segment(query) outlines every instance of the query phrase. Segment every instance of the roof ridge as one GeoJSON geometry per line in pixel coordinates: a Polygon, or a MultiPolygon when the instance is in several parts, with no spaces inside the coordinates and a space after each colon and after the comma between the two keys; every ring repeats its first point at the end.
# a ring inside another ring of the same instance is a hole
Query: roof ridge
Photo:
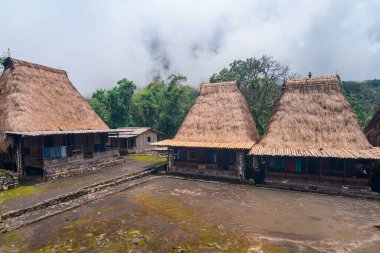
{"type": "Polygon", "coordinates": [[[41,69],[43,70],[61,74],[63,74],[67,75],[67,72],[63,70],[55,68],[49,67],[39,64],[34,63],[9,57],[5,60],[5,68],[8,68],[14,65],[19,66],[27,67],[35,69],[41,69]]]}

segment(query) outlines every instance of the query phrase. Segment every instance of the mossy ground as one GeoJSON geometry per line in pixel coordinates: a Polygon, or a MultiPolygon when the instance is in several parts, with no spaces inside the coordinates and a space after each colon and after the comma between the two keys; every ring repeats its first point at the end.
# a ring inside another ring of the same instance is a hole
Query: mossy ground
{"type": "MultiPolygon", "coordinates": [[[[130,189],[92,202],[77,208],[27,226],[18,230],[0,236],[0,253],[15,252],[177,252],[180,247],[185,252],[227,252],[268,253],[303,252],[313,253],[322,251],[327,252],[349,251],[352,242],[363,242],[374,234],[372,223],[378,221],[380,207],[378,203],[325,196],[277,191],[224,184],[166,178],[160,178],[130,189]],[[347,223],[351,228],[360,227],[360,230],[347,230],[347,223]],[[309,210],[318,210],[310,217],[309,210]]],[[[362,252],[378,252],[378,239],[374,238],[362,252]]]]}
{"type": "Polygon", "coordinates": [[[127,161],[128,160],[132,160],[148,162],[161,163],[165,163],[167,162],[167,158],[157,157],[157,156],[139,155],[128,155],[130,156],[126,156],[127,161]]]}
{"type": "Polygon", "coordinates": [[[26,197],[32,194],[37,191],[38,191],[38,187],[36,186],[21,186],[5,191],[0,191],[0,202],[7,200],[26,197]]]}

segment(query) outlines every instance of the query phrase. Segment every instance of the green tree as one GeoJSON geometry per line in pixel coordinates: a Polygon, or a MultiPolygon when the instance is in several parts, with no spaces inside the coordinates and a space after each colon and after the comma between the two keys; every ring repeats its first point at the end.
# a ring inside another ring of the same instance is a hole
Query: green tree
{"type": "Polygon", "coordinates": [[[5,61],[7,57],[5,56],[0,56],[0,73],[1,75],[4,69],[5,61]]]}
{"type": "Polygon", "coordinates": [[[358,118],[359,124],[364,128],[369,122],[372,118],[379,106],[380,98],[380,80],[373,79],[361,82],[351,81],[342,81],[343,92],[346,97],[348,101],[351,105],[358,118]]]}
{"type": "Polygon", "coordinates": [[[289,66],[283,66],[271,57],[265,55],[260,58],[253,57],[245,60],[236,60],[229,65],[229,68],[224,68],[218,73],[213,74],[210,79],[210,82],[231,81],[236,80],[239,88],[246,99],[260,135],[264,134],[268,122],[271,116],[274,105],[281,92],[281,84],[287,79],[294,78],[295,74],[291,73],[289,66]]]}
{"type": "Polygon", "coordinates": [[[183,85],[183,81],[186,81],[186,77],[179,75],[171,75],[166,81],[160,80],[153,80],[149,85],[139,92],[135,93],[133,97],[133,107],[132,111],[133,117],[133,125],[138,126],[146,126],[154,128],[163,132],[165,138],[170,138],[174,136],[182,122],[188,111],[193,104],[198,94],[195,89],[187,85],[183,85]]]}
{"type": "Polygon", "coordinates": [[[126,79],[121,79],[123,80],[118,81],[116,86],[109,90],[101,89],[96,90],[92,95],[92,97],[89,102],[92,107],[105,122],[110,128],[116,128],[131,125],[131,117],[132,97],[136,86],[133,82],[126,79]]]}

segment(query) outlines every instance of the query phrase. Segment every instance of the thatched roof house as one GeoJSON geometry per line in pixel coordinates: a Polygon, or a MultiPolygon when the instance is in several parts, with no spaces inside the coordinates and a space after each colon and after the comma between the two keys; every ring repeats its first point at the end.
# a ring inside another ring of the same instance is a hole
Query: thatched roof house
{"type": "Polygon", "coordinates": [[[105,166],[119,161],[119,150],[107,145],[109,135],[116,131],[110,130],[71,83],[65,71],[10,58],[5,60],[5,68],[0,78],[0,167],[16,171],[23,175],[41,175],[46,179],[61,177],[78,174],[96,167],[105,166]]]}
{"type": "Polygon", "coordinates": [[[279,156],[302,157],[346,158],[359,159],[373,159],[378,158],[378,149],[372,147],[358,123],[357,117],[343,95],[339,76],[329,76],[325,77],[309,78],[286,81],[284,85],[284,91],[277,103],[265,134],[259,143],[252,148],[250,154],[260,156],[279,156]]]}
{"type": "Polygon", "coordinates": [[[366,126],[364,130],[367,137],[369,141],[373,146],[380,147],[380,108],[375,114],[367,126],[366,126]]]}
{"type": "Polygon", "coordinates": [[[200,93],[195,103],[189,112],[177,133],[173,139],[155,143],[155,145],[167,146],[186,147],[218,148],[235,149],[249,149],[258,141],[259,137],[256,127],[248,107],[246,100],[239,90],[236,82],[223,82],[219,83],[205,83],[201,85],[200,93]]]}
{"type": "Polygon", "coordinates": [[[108,127],[92,109],[88,103],[71,83],[65,71],[23,61],[11,58],[7,58],[5,62],[5,68],[0,78],[0,150],[6,150],[10,143],[5,137],[4,132],[66,131],[79,130],[108,130],[108,127]]]}

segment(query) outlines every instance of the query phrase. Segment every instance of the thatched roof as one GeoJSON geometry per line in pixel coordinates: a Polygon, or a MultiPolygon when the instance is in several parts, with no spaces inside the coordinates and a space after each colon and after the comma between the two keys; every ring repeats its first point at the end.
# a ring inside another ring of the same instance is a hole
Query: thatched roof
{"type": "Polygon", "coordinates": [[[375,114],[369,123],[365,128],[364,130],[367,137],[369,141],[373,146],[380,147],[380,107],[379,109],[375,114]]]}
{"type": "Polygon", "coordinates": [[[275,107],[274,112],[270,121],[266,132],[259,144],[254,146],[250,153],[254,155],[271,156],[323,157],[350,158],[367,158],[372,159],[377,156],[378,150],[373,148],[367,139],[358,123],[356,115],[342,93],[339,76],[331,76],[327,77],[309,78],[285,81],[284,90],[275,107]]]}
{"type": "Polygon", "coordinates": [[[65,71],[14,59],[9,57],[5,63],[5,68],[0,78],[0,149],[5,150],[10,143],[5,137],[4,132],[8,131],[19,132],[46,131],[92,130],[107,130],[109,128],[92,109],[88,103],[81,95],[71,83],[65,71]]]}
{"type": "Polygon", "coordinates": [[[257,130],[246,101],[244,97],[238,89],[236,82],[223,82],[219,83],[209,83],[201,85],[200,93],[195,103],[189,112],[173,140],[167,140],[155,143],[152,145],[187,147],[224,148],[241,149],[250,149],[254,143],[258,141],[259,137],[257,130]]]}

